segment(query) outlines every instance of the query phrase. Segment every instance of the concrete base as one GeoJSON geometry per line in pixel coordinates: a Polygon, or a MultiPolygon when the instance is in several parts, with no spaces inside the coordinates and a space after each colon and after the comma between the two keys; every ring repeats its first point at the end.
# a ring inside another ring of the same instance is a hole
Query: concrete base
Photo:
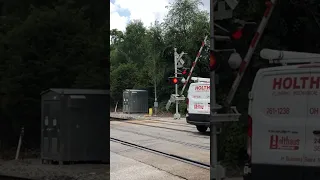
{"type": "Polygon", "coordinates": [[[211,167],[210,170],[210,179],[213,180],[224,180],[226,177],[225,168],[223,166],[219,165],[215,166],[217,167],[211,167]]]}
{"type": "Polygon", "coordinates": [[[121,156],[112,152],[110,152],[111,163],[110,172],[110,179],[115,180],[184,180],[181,178],[173,175],[166,172],[153,167],[123,156],[121,156]]]}
{"type": "Polygon", "coordinates": [[[176,113],[175,115],[174,113],[174,119],[180,119],[181,117],[181,115],[176,113]]]}

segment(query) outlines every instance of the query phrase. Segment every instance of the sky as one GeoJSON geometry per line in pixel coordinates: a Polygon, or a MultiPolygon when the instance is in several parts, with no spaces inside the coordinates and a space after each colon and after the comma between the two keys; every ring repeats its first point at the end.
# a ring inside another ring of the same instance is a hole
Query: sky
{"type": "MultiPolygon", "coordinates": [[[[166,6],[170,4],[168,3],[175,0],[110,0],[110,29],[116,29],[124,31],[127,24],[129,22],[132,20],[141,20],[145,26],[149,26],[156,21],[162,22],[167,12],[166,6]]],[[[200,0],[205,4],[199,8],[209,11],[210,0],[200,0]]]]}

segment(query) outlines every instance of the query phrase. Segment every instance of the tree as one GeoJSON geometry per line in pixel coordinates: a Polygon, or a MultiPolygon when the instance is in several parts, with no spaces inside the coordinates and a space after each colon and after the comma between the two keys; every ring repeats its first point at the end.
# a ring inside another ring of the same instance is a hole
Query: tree
{"type": "MultiPolygon", "coordinates": [[[[3,17],[2,21],[8,21],[13,22],[8,25],[1,24],[1,28],[3,32],[0,42],[0,50],[2,57],[0,60],[0,84],[1,104],[0,115],[6,119],[5,126],[1,126],[0,131],[11,129],[15,135],[19,135],[20,127],[24,126],[26,130],[25,138],[29,146],[38,147],[39,143],[40,129],[40,92],[52,87],[61,88],[68,88],[75,87],[84,88],[88,87],[93,88],[106,88],[108,83],[106,71],[106,58],[107,50],[103,36],[103,31],[99,28],[93,28],[81,9],[71,9],[67,4],[51,7],[33,8],[28,16],[19,23],[11,21],[15,16],[3,17]]],[[[16,142],[8,138],[8,143],[16,142]]],[[[6,134],[4,137],[12,137],[12,135],[6,134]]]]}
{"type": "Polygon", "coordinates": [[[126,89],[131,89],[134,87],[137,80],[137,71],[138,71],[135,65],[136,64],[127,63],[129,64],[123,64],[119,65],[116,69],[111,72],[110,75],[111,89],[110,89],[112,100],[113,98],[114,103],[121,101],[123,96],[122,95],[123,91],[126,89]]]}
{"type": "MultiPolygon", "coordinates": [[[[177,47],[179,51],[189,52],[187,53],[189,54],[184,56],[187,61],[187,66],[191,66],[193,60],[196,55],[203,40],[206,35],[209,35],[209,17],[208,13],[199,9],[199,5],[201,5],[201,1],[197,0],[178,0],[171,3],[168,7],[169,11],[165,19],[164,25],[165,39],[166,45],[173,47],[177,47]]],[[[194,73],[199,76],[204,77],[208,77],[209,75],[207,52],[203,50],[203,55],[200,59],[198,63],[194,73]]],[[[168,63],[172,64],[173,55],[172,51],[167,55],[168,63]]]]}

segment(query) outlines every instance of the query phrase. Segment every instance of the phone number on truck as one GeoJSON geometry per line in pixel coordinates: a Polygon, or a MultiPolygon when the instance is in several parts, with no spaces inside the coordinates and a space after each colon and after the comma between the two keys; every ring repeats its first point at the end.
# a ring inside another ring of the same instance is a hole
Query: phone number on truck
{"type": "Polygon", "coordinates": [[[288,114],[290,114],[290,108],[286,107],[283,107],[279,108],[267,108],[266,114],[273,115],[278,114],[282,115],[283,113],[283,115],[288,114]]]}

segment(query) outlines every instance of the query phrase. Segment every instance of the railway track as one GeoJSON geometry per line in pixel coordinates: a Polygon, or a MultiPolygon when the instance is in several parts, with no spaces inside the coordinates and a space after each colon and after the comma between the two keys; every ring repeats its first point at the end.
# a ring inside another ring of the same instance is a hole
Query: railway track
{"type": "Polygon", "coordinates": [[[167,124],[183,127],[187,127],[194,128],[194,126],[189,124],[180,123],[167,121],[165,120],[145,120],[148,122],[156,122],[162,124],[167,124]]]}
{"type": "Polygon", "coordinates": [[[173,159],[183,162],[199,167],[206,169],[210,169],[210,165],[200,162],[194,160],[179,156],[176,155],[163,152],[157,150],[142,146],[132,143],[115,138],[110,137],[110,141],[122,144],[128,146],[132,147],[146,151],[153,153],[173,159]]]}
{"type": "MultiPolygon", "coordinates": [[[[110,117],[111,121],[115,121],[116,120],[116,121],[124,123],[128,123],[138,125],[152,127],[165,129],[177,131],[190,133],[194,133],[194,131],[191,131],[179,129],[167,127],[157,126],[148,124],[144,124],[133,122],[128,122],[133,119],[130,119],[126,120],[128,119],[115,118],[111,118],[110,117]],[[115,119],[115,120],[111,120],[114,119],[115,119]]],[[[192,135],[192,136],[204,138],[208,138],[205,136],[198,136],[192,135]]]]}
{"type": "Polygon", "coordinates": [[[112,129],[120,130],[121,131],[128,132],[139,135],[143,136],[147,136],[153,138],[166,141],[178,144],[184,145],[186,146],[200,148],[198,149],[210,150],[210,146],[206,146],[190,143],[185,142],[172,139],[156,136],[148,134],[143,133],[130,130],[126,129],[116,128],[112,127],[112,129]]]}
{"type": "MultiPolygon", "coordinates": [[[[168,124],[183,127],[188,127],[192,128],[195,126],[191,125],[182,123],[172,122],[165,120],[148,119],[143,120],[141,121],[152,122],[156,122],[162,124],[168,124]]],[[[119,118],[111,117],[111,119],[120,120],[126,121],[135,120],[134,118],[127,118],[129,119],[123,118],[119,118]]],[[[139,120],[141,119],[136,119],[139,120]]]]}

